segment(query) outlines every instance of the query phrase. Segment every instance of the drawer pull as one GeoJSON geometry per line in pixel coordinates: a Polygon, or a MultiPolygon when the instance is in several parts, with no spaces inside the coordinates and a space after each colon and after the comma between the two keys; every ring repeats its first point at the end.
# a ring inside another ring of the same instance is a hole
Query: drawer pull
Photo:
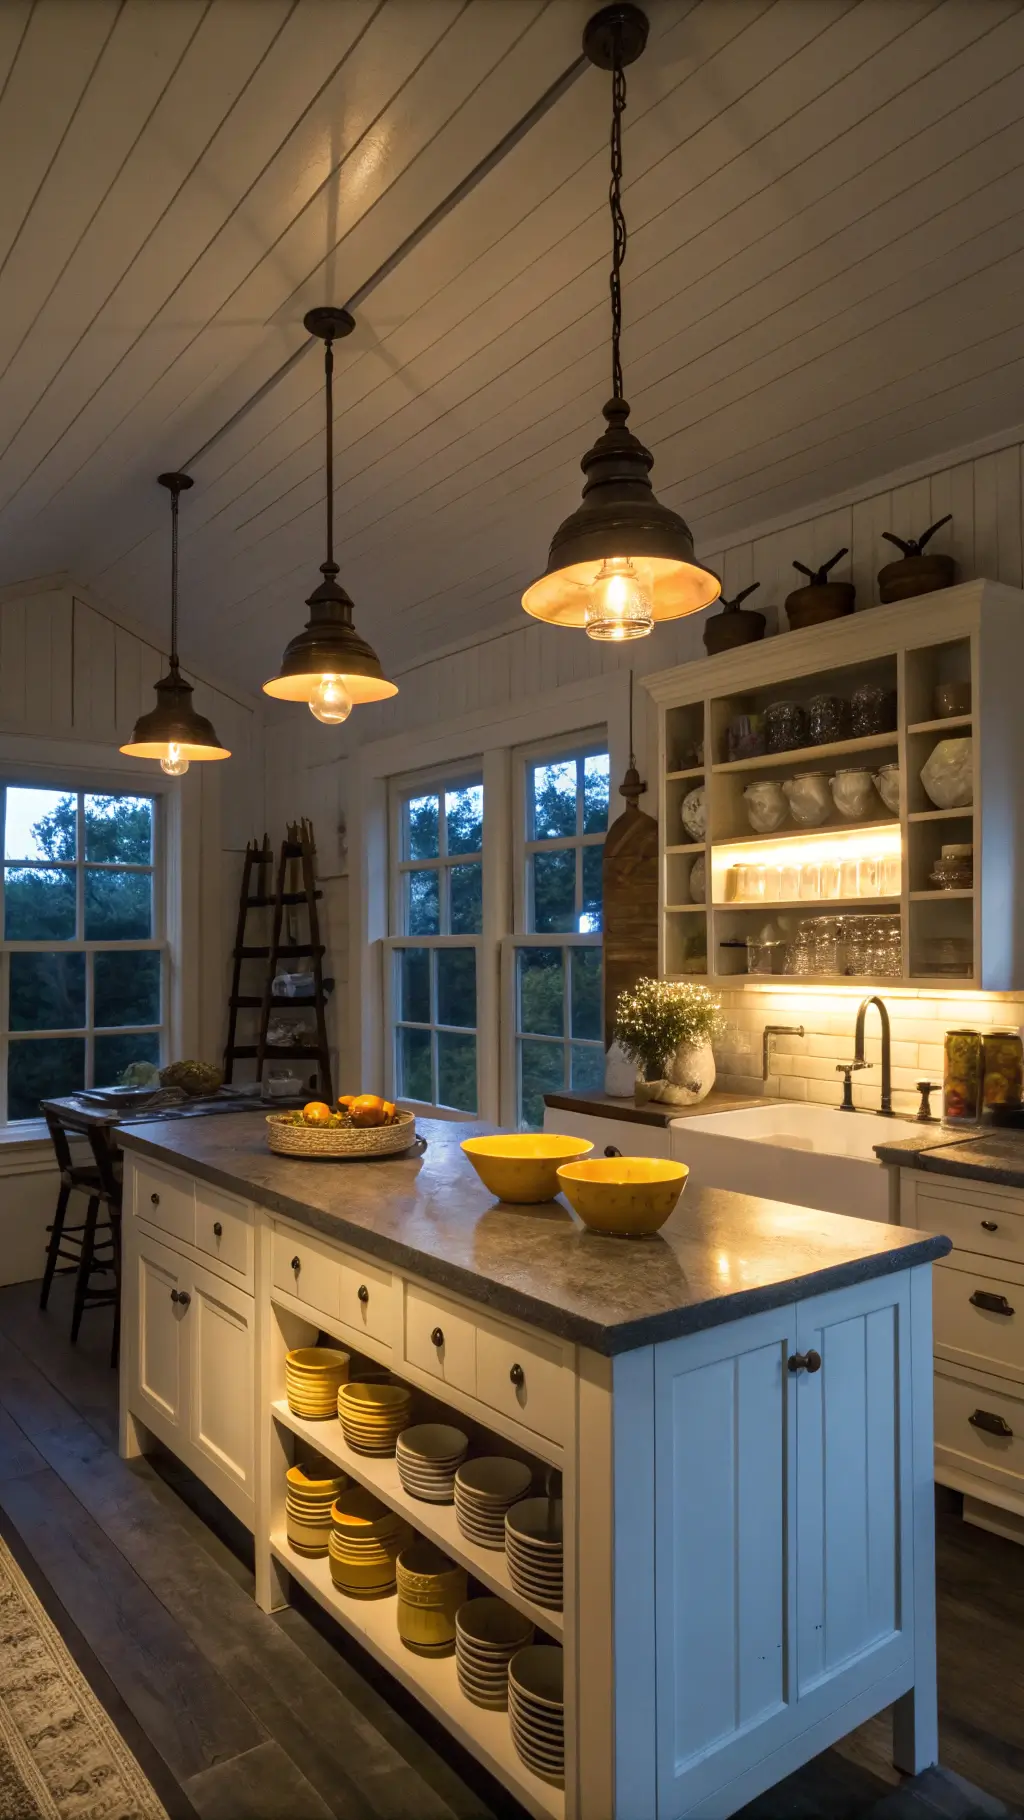
{"type": "Polygon", "coordinates": [[[434,1347],[440,1349],[444,1344],[444,1333],[440,1326],[435,1326],[431,1334],[431,1340],[434,1347]]]}
{"type": "Polygon", "coordinates": [[[820,1370],[822,1362],[820,1354],[815,1350],[811,1349],[806,1354],[797,1352],[790,1355],[787,1361],[787,1365],[790,1372],[795,1373],[805,1369],[810,1375],[820,1370]]]}
{"type": "Polygon", "coordinates": [[[301,1258],[297,1255],[291,1259],[291,1268],[293,1272],[298,1273],[301,1268],[301,1258]]]}
{"type": "Polygon", "coordinates": [[[1005,1295],[977,1289],[969,1298],[971,1304],[979,1308],[1004,1316],[1012,1316],[1015,1312],[1014,1307],[1010,1305],[1005,1295]]]}
{"type": "Polygon", "coordinates": [[[358,1288],[357,1293],[357,1299],[364,1305],[368,1304],[369,1298],[369,1290],[365,1284],[361,1284],[358,1288]]]}
{"type": "Polygon", "coordinates": [[[1002,1416],[982,1409],[976,1409],[968,1419],[972,1425],[994,1435],[1006,1438],[1012,1438],[1014,1431],[1002,1416]]]}
{"type": "Polygon", "coordinates": [[[512,1365],[510,1372],[510,1382],[517,1388],[522,1387],[525,1383],[525,1373],[521,1365],[517,1362],[512,1365]]]}
{"type": "Polygon", "coordinates": [[[170,1296],[171,1301],[186,1309],[189,1306],[191,1298],[188,1292],[172,1289],[170,1296]]]}
{"type": "Polygon", "coordinates": [[[151,1204],[155,1206],[159,1206],[160,1198],[159,1193],[153,1191],[150,1196],[151,1204]]]}
{"type": "Polygon", "coordinates": [[[215,1237],[220,1238],[223,1233],[223,1227],[221,1222],[215,1221],[213,1225],[213,1233],[215,1237]]]}
{"type": "Polygon", "coordinates": [[[995,1233],[998,1229],[998,1223],[991,1220],[982,1220],[980,1223],[983,1230],[995,1233]]]}

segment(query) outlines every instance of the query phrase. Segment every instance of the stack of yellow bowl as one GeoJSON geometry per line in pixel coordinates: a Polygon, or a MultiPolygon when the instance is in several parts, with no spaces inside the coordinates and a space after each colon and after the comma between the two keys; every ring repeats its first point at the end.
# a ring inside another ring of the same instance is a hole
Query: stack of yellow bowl
{"type": "Polygon", "coordinates": [[[366,1489],[352,1487],[342,1492],[334,1503],[328,1552],[332,1582],[345,1594],[358,1597],[378,1597],[394,1591],[396,1580],[396,1559],[401,1549],[412,1540],[414,1533],[410,1525],[366,1489]]]}
{"type": "Polygon", "coordinates": [[[403,1548],[397,1562],[398,1605],[397,1623],[400,1636],[408,1649],[425,1656],[442,1656],[454,1653],[456,1633],[455,1614],[467,1598],[467,1573],[431,1542],[419,1538],[403,1548]]]}
{"type": "Polygon", "coordinates": [[[398,1434],[410,1424],[412,1392],[404,1386],[392,1383],[359,1381],[341,1384],[338,1390],[336,1407],[346,1441],[356,1452],[378,1456],[394,1456],[398,1434]]]}
{"type": "Polygon", "coordinates": [[[299,1554],[312,1558],[325,1556],[328,1552],[332,1523],[332,1504],[348,1482],[342,1472],[329,1477],[322,1466],[303,1465],[295,1465],[288,1470],[286,1477],[286,1527],[289,1543],[299,1554]]]}
{"type": "Polygon", "coordinates": [[[285,1361],[285,1380],[288,1405],[293,1414],[313,1420],[328,1419],[336,1414],[339,1387],[348,1377],[350,1355],[335,1349],[317,1346],[292,1350],[287,1353],[285,1361]]]}

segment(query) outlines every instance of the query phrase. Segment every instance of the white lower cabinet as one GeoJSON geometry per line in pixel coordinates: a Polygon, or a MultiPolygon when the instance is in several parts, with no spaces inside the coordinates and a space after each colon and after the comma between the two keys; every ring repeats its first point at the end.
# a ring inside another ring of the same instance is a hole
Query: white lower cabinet
{"type": "Polygon", "coordinates": [[[190,1332],[189,1365],[190,1442],[215,1473],[246,1499],[253,1498],[254,1435],[254,1299],[199,1268],[191,1274],[192,1301],[186,1313],[190,1332]]]}
{"type": "Polygon", "coordinates": [[[183,1410],[187,1410],[187,1340],[183,1330],[186,1307],[179,1302],[187,1271],[186,1259],[148,1236],[140,1240],[136,1254],[137,1294],[135,1344],[137,1394],[145,1405],[164,1422],[176,1429],[181,1425],[183,1410]]]}

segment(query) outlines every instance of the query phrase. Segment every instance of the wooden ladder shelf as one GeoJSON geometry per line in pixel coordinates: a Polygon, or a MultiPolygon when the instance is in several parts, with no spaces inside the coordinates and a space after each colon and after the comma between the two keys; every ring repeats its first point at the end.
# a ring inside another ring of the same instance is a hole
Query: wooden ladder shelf
{"type": "Polygon", "coordinates": [[[274,855],[267,836],[246,845],[236,930],[225,1061],[225,1081],[231,1082],[235,1060],[256,1059],[257,1078],[261,1081],[268,1060],[316,1061],[319,1094],[330,1105],[333,1101],[330,1057],[326,1023],[326,992],[323,975],[324,946],[320,934],[317,904],[322,895],[315,882],[315,841],[311,824],[305,818],[298,824],[290,825],[279,852],[273,891],[268,890],[274,855]],[[307,1045],[275,1044],[268,1040],[269,1021],[276,1010],[309,1007],[316,1018],[316,1043],[307,1045]],[[294,998],[274,997],[273,984],[283,960],[310,959],[310,997],[294,998]],[[249,913],[269,907],[273,912],[270,944],[246,941],[249,913]],[[286,908],[305,906],[308,920],[308,941],[283,940],[286,908]],[[242,968],[247,961],[266,961],[262,991],[257,994],[242,991],[242,968]],[[259,1033],[256,1043],[238,1041],[238,1012],[260,1010],[259,1033]]]}

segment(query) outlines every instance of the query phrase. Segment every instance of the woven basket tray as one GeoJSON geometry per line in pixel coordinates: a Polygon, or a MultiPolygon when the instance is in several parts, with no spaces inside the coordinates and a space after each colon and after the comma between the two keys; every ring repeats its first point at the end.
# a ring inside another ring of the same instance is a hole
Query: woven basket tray
{"type": "Polygon", "coordinates": [[[417,1139],[414,1113],[400,1110],[394,1124],[369,1128],[347,1127],[322,1128],[291,1123],[283,1114],[267,1114],[268,1139],[271,1150],[280,1154],[310,1158],[339,1159],[356,1159],[397,1154],[408,1149],[417,1139]]]}

